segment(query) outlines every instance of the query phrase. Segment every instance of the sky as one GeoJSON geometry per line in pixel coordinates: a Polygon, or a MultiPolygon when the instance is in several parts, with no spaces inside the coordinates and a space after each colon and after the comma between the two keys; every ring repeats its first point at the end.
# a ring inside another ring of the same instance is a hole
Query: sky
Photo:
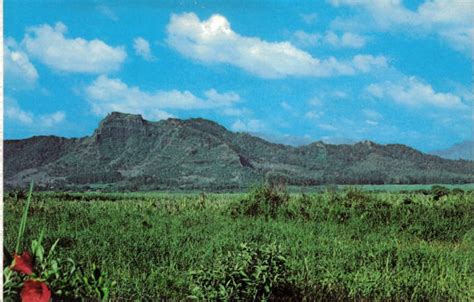
{"type": "Polygon", "coordinates": [[[401,143],[426,151],[446,148],[457,142],[472,139],[474,118],[473,72],[474,2],[467,0],[400,1],[396,0],[260,1],[133,1],[19,1],[5,0],[4,5],[4,65],[5,73],[4,114],[4,137],[10,140],[40,135],[79,137],[91,135],[101,119],[113,111],[140,114],[147,120],[202,117],[216,121],[232,131],[249,132],[276,142],[299,145],[321,140],[330,143],[343,143],[367,140],[383,143],[401,143]]]}

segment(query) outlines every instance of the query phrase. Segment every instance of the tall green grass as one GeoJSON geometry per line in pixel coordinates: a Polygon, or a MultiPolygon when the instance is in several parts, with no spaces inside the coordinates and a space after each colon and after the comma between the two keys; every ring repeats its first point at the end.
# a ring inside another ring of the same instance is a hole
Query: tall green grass
{"type": "MultiPolygon", "coordinates": [[[[56,251],[62,257],[71,257],[79,263],[97,263],[117,285],[110,294],[112,300],[124,300],[245,299],[346,300],[445,300],[468,301],[474,299],[473,257],[472,248],[474,241],[474,196],[472,192],[446,195],[435,201],[434,194],[410,193],[370,193],[352,189],[340,192],[329,192],[306,194],[288,194],[260,188],[248,194],[89,194],[37,193],[31,202],[29,222],[24,237],[31,239],[37,237],[40,229],[45,228],[44,245],[51,245],[60,237],[56,251]]],[[[13,246],[17,232],[16,223],[22,215],[22,205],[12,196],[5,199],[5,243],[13,246]]]]}
{"type": "Polygon", "coordinates": [[[29,208],[30,207],[33,188],[34,183],[32,182],[31,181],[30,187],[25,206],[24,205],[22,216],[20,222],[18,233],[18,235],[15,247],[15,254],[17,254],[20,252],[19,250],[26,226],[27,219],[29,208]]]}

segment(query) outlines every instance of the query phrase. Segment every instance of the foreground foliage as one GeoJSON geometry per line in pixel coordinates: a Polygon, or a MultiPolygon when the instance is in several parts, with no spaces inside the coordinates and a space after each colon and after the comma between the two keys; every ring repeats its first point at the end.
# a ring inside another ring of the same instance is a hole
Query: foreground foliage
{"type": "MultiPolygon", "coordinates": [[[[3,265],[3,298],[7,301],[16,301],[20,299],[24,302],[49,302],[52,296],[54,300],[69,300],[82,299],[107,301],[110,290],[116,283],[109,280],[103,272],[93,264],[92,267],[93,273],[89,274],[82,268],[77,266],[74,260],[70,258],[64,259],[56,258],[55,251],[59,240],[55,241],[47,253],[43,246],[44,230],[39,234],[39,238],[32,240],[30,249],[19,252],[21,246],[24,241],[24,235],[27,225],[28,215],[32,197],[33,183],[31,183],[28,195],[22,195],[26,200],[23,207],[18,229],[15,248],[12,254],[4,244],[3,251],[4,260],[3,265]]],[[[19,196],[16,191],[13,195],[18,202],[19,196]]]]}
{"type": "MultiPolygon", "coordinates": [[[[257,188],[248,194],[156,194],[39,193],[34,195],[30,208],[29,226],[24,235],[30,241],[38,237],[41,229],[45,228],[43,243],[49,249],[59,237],[55,253],[59,259],[71,258],[87,267],[93,262],[107,272],[107,280],[118,281],[109,296],[113,300],[153,299],[270,300],[343,300],[348,298],[359,300],[453,300],[462,301],[474,299],[473,255],[474,235],[474,193],[435,187],[432,191],[399,193],[367,192],[351,189],[313,194],[288,194],[283,189],[257,188]]],[[[9,195],[5,201],[5,239],[7,246],[15,242],[23,201],[18,195],[9,195]]]]}

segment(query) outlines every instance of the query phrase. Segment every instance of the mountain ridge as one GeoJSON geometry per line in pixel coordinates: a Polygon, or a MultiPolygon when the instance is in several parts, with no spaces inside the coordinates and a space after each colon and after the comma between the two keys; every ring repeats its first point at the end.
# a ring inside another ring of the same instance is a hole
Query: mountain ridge
{"type": "Polygon", "coordinates": [[[91,136],[76,138],[65,138],[54,136],[40,136],[19,140],[5,140],[5,187],[24,186],[33,179],[42,187],[57,189],[96,186],[129,190],[154,190],[174,188],[189,189],[229,190],[243,188],[265,181],[286,183],[293,185],[311,185],[339,183],[347,184],[380,183],[423,183],[446,182],[461,183],[474,182],[473,174],[474,162],[446,160],[400,144],[381,145],[370,141],[361,142],[351,145],[334,145],[317,142],[297,147],[270,142],[243,132],[232,132],[215,122],[201,118],[160,120],[155,122],[147,121],[140,115],[113,112],[105,117],[91,136]]]}
{"type": "Polygon", "coordinates": [[[464,140],[463,142],[457,143],[445,149],[437,150],[430,152],[431,154],[439,156],[446,159],[450,159],[457,160],[457,159],[474,160],[474,140],[464,140]]]}

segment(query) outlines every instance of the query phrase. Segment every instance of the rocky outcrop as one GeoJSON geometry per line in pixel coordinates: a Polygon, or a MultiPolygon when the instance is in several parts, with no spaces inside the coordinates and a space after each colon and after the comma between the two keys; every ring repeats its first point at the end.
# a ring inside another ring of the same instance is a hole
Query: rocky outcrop
{"type": "Polygon", "coordinates": [[[101,121],[98,127],[90,137],[71,139],[49,136],[42,136],[21,140],[6,140],[4,146],[5,186],[26,186],[33,178],[39,185],[56,189],[86,186],[107,186],[111,189],[207,189],[212,190],[244,188],[260,182],[276,179],[294,185],[310,185],[330,183],[356,184],[361,183],[431,183],[474,182],[474,163],[470,161],[453,161],[426,154],[403,145],[381,145],[368,141],[350,145],[332,145],[319,142],[300,147],[293,147],[280,144],[274,144],[248,134],[231,132],[215,122],[199,118],[185,120],[171,119],[154,122],[146,121],[139,115],[113,112],[101,121]]]}

